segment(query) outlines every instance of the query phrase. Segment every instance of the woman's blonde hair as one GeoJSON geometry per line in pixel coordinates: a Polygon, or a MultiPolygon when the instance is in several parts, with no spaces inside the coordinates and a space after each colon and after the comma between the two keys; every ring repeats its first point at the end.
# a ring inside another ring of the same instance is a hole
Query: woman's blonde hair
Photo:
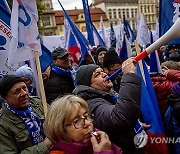
{"type": "Polygon", "coordinates": [[[44,130],[46,137],[48,137],[51,141],[55,143],[56,142],[59,140],[66,141],[64,142],[68,142],[70,141],[68,137],[67,136],[65,129],[65,122],[67,122],[70,117],[72,113],[72,108],[73,110],[73,112],[79,112],[80,107],[82,107],[88,110],[88,106],[85,100],[77,96],[73,95],[68,95],[64,96],[55,100],[51,105],[49,110],[46,116],[44,126],[44,130]]]}

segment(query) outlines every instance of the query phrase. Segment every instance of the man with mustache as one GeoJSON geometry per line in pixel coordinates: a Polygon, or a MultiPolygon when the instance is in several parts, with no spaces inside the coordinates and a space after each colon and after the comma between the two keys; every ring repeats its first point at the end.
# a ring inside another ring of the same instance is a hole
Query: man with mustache
{"type": "Polygon", "coordinates": [[[48,148],[50,148],[52,144],[50,140],[46,139],[45,138],[43,130],[44,114],[43,107],[41,102],[39,98],[35,97],[29,97],[27,87],[23,79],[14,75],[7,75],[0,79],[0,95],[2,96],[3,100],[2,108],[0,112],[0,153],[42,153],[44,154],[49,152],[48,148]]]}

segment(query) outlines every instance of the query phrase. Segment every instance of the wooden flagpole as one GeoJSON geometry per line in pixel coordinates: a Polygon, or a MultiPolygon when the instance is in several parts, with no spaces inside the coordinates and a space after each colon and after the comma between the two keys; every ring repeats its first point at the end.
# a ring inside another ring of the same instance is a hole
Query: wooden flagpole
{"type": "Polygon", "coordinates": [[[40,63],[38,51],[35,51],[35,57],[37,69],[39,82],[40,86],[41,97],[44,110],[45,116],[46,116],[48,110],[47,105],[45,94],[43,81],[42,76],[41,68],[40,67],[40,63]]]}

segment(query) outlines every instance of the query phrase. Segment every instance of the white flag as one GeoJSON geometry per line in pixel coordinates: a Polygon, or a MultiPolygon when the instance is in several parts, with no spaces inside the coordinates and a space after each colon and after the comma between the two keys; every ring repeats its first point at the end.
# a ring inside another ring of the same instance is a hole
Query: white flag
{"type": "Polygon", "coordinates": [[[106,35],[105,26],[104,25],[102,15],[100,18],[100,25],[102,32],[102,38],[106,45],[106,35]]]}
{"type": "Polygon", "coordinates": [[[148,45],[146,44],[150,44],[150,39],[148,27],[146,21],[144,14],[141,14],[141,18],[140,19],[138,28],[137,33],[137,40],[140,46],[142,47],[148,45]]]}
{"type": "Polygon", "coordinates": [[[28,60],[34,59],[35,56],[34,51],[38,51],[40,56],[41,55],[41,51],[39,34],[37,25],[38,17],[36,2],[35,0],[13,0],[13,4],[11,16],[11,21],[10,21],[12,37],[10,43],[8,57],[8,63],[11,64],[28,60]]]}

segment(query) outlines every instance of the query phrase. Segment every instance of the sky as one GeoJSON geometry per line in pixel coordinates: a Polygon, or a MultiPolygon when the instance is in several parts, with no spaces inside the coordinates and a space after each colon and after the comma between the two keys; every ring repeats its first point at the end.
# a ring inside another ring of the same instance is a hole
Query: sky
{"type": "MultiPolygon", "coordinates": [[[[83,0],[60,0],[60,1],[63,6],[65,10],[75,9],[76,6],[77,8],[78,9],[82,9],[83,8],[82,1],[83,0]]],[[[59,6],[58,0],[52,0],[54,10],[62,10],[60,4],[59,6]]],[[[88,1],[89,6],[92,2],[92,0],[88,0],[88,1]]]]}

